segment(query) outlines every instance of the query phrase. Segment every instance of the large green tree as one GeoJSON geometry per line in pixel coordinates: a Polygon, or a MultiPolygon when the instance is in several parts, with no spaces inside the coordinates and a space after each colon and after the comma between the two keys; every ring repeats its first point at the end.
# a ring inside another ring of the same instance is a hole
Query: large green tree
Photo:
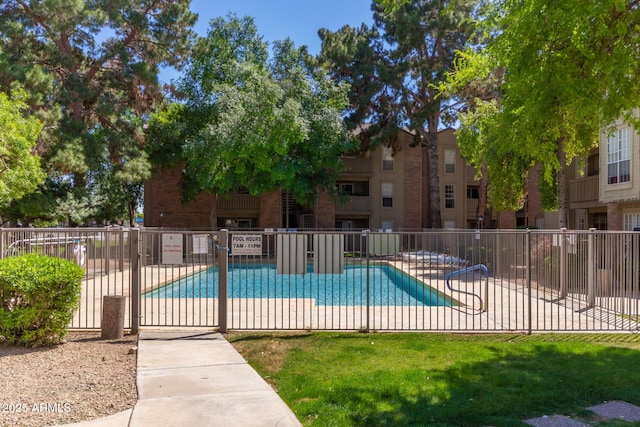
{"type": "Polygon", "coordinates": [[[438,85],[445,80],[447,72],[453,68],[456,51],[462,49],[474,40],[476,27],[473,17],[477,8],[477,0],[411,0],[386,8],[377,1],[373,1],[374,29],[363,26],[359,29],[344,27],[335,34],[324,30],[320,32],[323,43],[320,61],[328,67],[336,78],[347,80],[352,86],[350,97],[352,114],[348,117],[367,125],[366,141],[391,143],[400,126],[406,126],[418,135],[418,143],[426,144],[429,161],[428,166],[429,176],[427,191],[429,195],[429,205],[425,206],[430,227],[442,228],[438,159],[438,134],[441,124],[454,122],[456,109],[454,104],[457,100],[443,96],[437,89],[438,85]]]}
{"type": "MultiPolygon", "coordinates": [[[[315,68],[305,48],[296,48],[291,41],[275,42],[270,60],[267,44],[258,33],[252,18],[230,15],[227,19],[219,18],[211,21],[207,36],[199,40],[189,63],[184,77],[178,85],[184,97],[183,102],[170,105],[166,110],[155,115],[150,123],[151,155],[160,165],[183,163],[182,188],[185,202],[202,193],[223,194],[243,189],[255,194],[279,190],[289,192],[300,204],[312,204],[319,189],[332,189],[340,167],[340,154],[351,148],[340,112],[346,107],[346,86],[334,83],[322,70],[315,68]]],[[[215,207],[211,217],[212,226],[217,226],[215,207]]]]}
{"type": "Polygon", "coordinates": [[[503,208],[517,208],[525,193],[525,180],[532,167],[539,167],[542,175],[541,187],[546,193],[547,207],[558,207],[561,228],[568,225],[568,165],[576,158],[585,155],[598,144],[600,131],[620,117],[637,126],[638,122],[633,113],[640,105],[640,51],[638,47],[640,32],[640,2],[619,0],[588,2],[577,0],[554,2],[543,0],[503,0],[494,3],[495,8],[485,20],[495,37],[481,53],[462,52],[457,71],[450,76],[451,87],[461,87],[476,79],[482,79],[499,70],[503,80],[500,95],[462,118],[459,141],[464,152],[475,166],[486,163],[493,205],[503,208]]]}
{"type": "Polygon", "coordinates": [[[13,99],[0,91],[0,128],[2,132],[0,136],[0,207],[5,207],[12,201],[20,198],[34,189],[43,181],[45,176],[40,166],[40,158],[34,154],[35,145],[42,128],[41,123],[36,117],[25,115],[26,105],[23,101],[21,92],[17,92],[13,99]]]}
{"type": "MultiPolygon", "coordinates": [[[[133,186],[141,187],[143,179],[149,176],[150,168],[144,148],[144,119],[162,98],[162,89],[158,77],[161,66],[179,66],[190,49],[193,34],[191,28],[197,17],[189,11],[190,0],[52,0],[44,1],[6,0],[0,3],[0,90],[7,91],[16,81],[22,84],[29,95],[26,103],[45,125],[38,141],[38,151],[42,156],[50,180],[41,189],[40,198],[49,200],[54,193],[58,203],[35,203],[28,210],[36,206],[56,206],[59,212],[31,212],[35,217],[66,217],[67,213],[59,210],[73,210],[76,223],[98,216],[105,206],[120,207],[113,215],[126,216],[128,206],[137,205],[141,193],[125,191],[133,186]],[[65,197],[60,197],[60,188],[67,188],[65,197]]],[[[28,200],[36,200],[39,196],[34,195],[28,200]]]]}
{"type": "Polygon", "coordinates": [[[325,68],[334,80],[348,84],[349,88],[348,98],[349,104],[344,113],[346,125],[351,132],[357,133],[360,143],[359,150],[365,151],[381,144],[387,145],[392,144],[402,121],[396,112],[395,106],[400,97],[399,91],[392,84],[395,74],[383,41],[378,30],[364,24],[356,28],[347,25],[335,32],[323,28],[318,31],[322,44],[321,52],[316,59],[319,65],[325,68]]]}

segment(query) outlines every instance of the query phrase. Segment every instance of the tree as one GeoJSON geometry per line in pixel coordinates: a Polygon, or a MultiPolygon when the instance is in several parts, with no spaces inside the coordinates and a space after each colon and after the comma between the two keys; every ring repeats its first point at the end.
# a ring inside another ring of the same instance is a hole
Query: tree
{"type": "MultiPolygon", "coordinates": [[[[202,193],[224,194],[243,188],[254,194],[279,190],[290,192],[298,203],[312,204],[318,191],[332,189],[340,167],[339,155],[351,148],[340,113],[346,105],[346,86],[333,83],[321,70],[311,66],[310,58],[305,48],[296,48],[290,40],[275,43],[271,61],[268,56],[267,45],[258,34],[252,18],[230,15],[227,19],[219,18],[211,21],[207,37],[200,39],[179,86],[185,97],[183,103],[170,105],[164,112],[155,114],[150,124],[150,155],[158,164],[184,163],[182,181],[183,201],[188,201],[202,193]]],[[[217,226],[215,209],[212,213],[212,226],[217,226]]]]}
{"type": "Polygon", "coordinates": [[[40,166],[40,158],[32,153],[43,125],[34,117],[25,115],[26,106],[23,99],[24,92],[17,92],[13,98],[9,98],[6,93],[0,92],[0,128],[2,132],[0,136],[0,206],[8,206],[11,201],[18,199],[36,188],[44,179],[44,173],[40,166]]]}
{"type": "Polygon", "coordinates": [[[318,31],[322,44],[321,51],[316,60],[321,67],[327,69],[331,78],[339,82],[348,84],[349,90],[348,95],[349,104],[344,112],[345,122],[349,131],[357,133],[360,143],[359,150],[363,152],[381,145],[393,145],[398,129],[401,125],[400,118],[396,112],[395,105],[399,100],[398,90],[391,84],[394,73],[381,37],[378,31],[363,24],[358,29],[346,25],[334,33],[324,28],[318,31]]]}
{"type": "Polygon", "coordinates": [[[429,178],[428,185],[430,226],[436,228],[442,227],[440,207],[440,193],[438,163],[438,132],[442,121],[455,122],[455,109],[450,101],[437,91],[437,85],[445,79],[446,72],[452,69],[456,50],[461,49],[473,40],[476,28],[473,19],[477,0],[412,0],[386,8],[376,1],[373,5],[375,26],[372,31],[364,26],[357,30],[345,27],[335,34],[322,30],[323,46],[320,60],[330,68],[334,76],[352,82],[350,100],[354,113],[351,117],[373,126],[372,131],[385,130],[375,141],[389,143],[400,126],[405,126],[417,133],[420,142],[427,146],[429,162],[429,178]],[[354,68],[349,67],[349,63],[359,64],[354,68]],[[348,52],[358,56],[350,58],[348,52]]]}
{"type": "Polygon", "coordinates": [[[546,207],[558,207],[561,227],[568,226],[567,166],[577,157],[585,155],[598,144],[600,131],[620,117],[637,126],[639,121],[632,114],[640,105],[640,53],[637,48],[640,25],[640,2],[612,0],[593,2],[574,0],[560,2],[504,0],[496,3],[496,7],[485,21],[496,36],[480,54],[466,52],[451,80],[454,85],[485,77],[496,70],[504,70],[500,100],[487,103],[461,120],[461,144],[474,165],[487,164],[487,172],[492,191],[492,204],[504,207],[516,207],[524,195],[524,180],[533,166],[541,167],[542,187],[551,203],[546,207]]]}
{"type": "MultiPolygon", "coordinates": [[[[57,0],[42,2],[30,2],[23,0],[4,0],[0,6],[0,90],[6,91],[16,82],[22,82],[29,96],[26,101],[34,113],[46,125],[36,146],[43,159],[49,176],[49,183],[40,189],[59,188],[62,182],[71,184],[69,197],[81,205],[77,212],[95,212],[94,202],[98,199],[111,206],[122,194],[122,189],[139,184],[151,173],[144,149],[143,120],[163,97],[158,77],[160,66],[178,66],[189,51],[193,34],[191,28],[197,17],[189,11],[189,0],[145,0],[139,1],[83,0],[57,0]],[[92,180],[105,178],[111,185],[97,185],[92,180]],[[98,195],[91,191],[119,188],[114,194],[108,191],[98,195]]],[[[127,204],[137,204],[138,193],[132,193],[127,204]]],[[[60,216],[60,212],[48,212],[39,215],[60,216]]],[[[56,205],[62,207],[67,202],[63,199],[56,205]]],[[[78,218],[79,222],[88,218],[78,218]]]]}

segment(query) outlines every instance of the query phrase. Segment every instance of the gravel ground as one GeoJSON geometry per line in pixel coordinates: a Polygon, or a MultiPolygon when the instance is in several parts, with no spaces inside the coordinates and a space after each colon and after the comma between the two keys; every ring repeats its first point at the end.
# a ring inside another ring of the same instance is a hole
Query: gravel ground
{"type": "Polygon", "coordinates": [[[47,426],[72,423],[107,416],[133,407],[137,400],[136,377],[136,354],[137,336],[127,336],[119,340],[102,340],[99,333],[84,332],[67,334],[65,343],[54,347],[31,349],[0,345],[0,426],[47,426]]]}

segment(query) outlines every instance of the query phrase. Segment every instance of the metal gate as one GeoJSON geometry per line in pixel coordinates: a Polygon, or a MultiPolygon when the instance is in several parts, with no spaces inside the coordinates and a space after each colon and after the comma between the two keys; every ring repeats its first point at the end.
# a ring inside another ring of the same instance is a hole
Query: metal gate
{"type": "Polygon", "coordinates": [[[139,326],[187,326],[218,327],[218,297],[213,295],[218,284],[213,282],[212,277],[217,270],[218,238],[217,232],[146,230],[141,232],[140,249],[139,326]]]}

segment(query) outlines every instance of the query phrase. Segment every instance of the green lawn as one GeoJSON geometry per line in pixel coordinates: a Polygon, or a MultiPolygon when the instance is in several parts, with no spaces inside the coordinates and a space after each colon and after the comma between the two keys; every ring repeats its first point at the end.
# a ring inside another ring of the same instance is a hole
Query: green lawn
{"type": "Polygon", "coordinates": [[[305,425],[322,426],[490,426],[524,425],[521,420],[546,415],[559,414],[577,417],[598,425],[629,425],[629,423],[598,423],[586,407],[612,400],[623,400],[640,406],[640,335],[624,334],[467,335],[431,333],[370,334],[354,333],[232,333],[227,338],[260,374],[268,380],[305,425]]]}

